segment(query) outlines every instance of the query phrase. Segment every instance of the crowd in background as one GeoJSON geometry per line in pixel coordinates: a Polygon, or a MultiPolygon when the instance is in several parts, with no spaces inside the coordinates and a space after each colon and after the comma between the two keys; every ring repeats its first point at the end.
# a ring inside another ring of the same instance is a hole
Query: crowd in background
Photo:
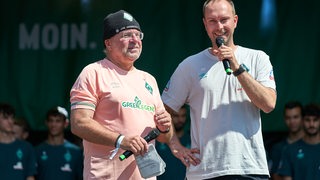
{"type": "Polygon", "coordinates": [[[82,149],[78,146],[72,143],[65,138],[65,129],[69,126],[68,112],[65,108],[58,106],[54,107],[47,112],[44,122],[48,130],[44,141],[33,144],[27,140],[29,136],[29,132],[30,130],[27,121],[22,118],[15,118],[15,108],[9,104],[1,103],[0,106],[0,148],[1,152],[0,157],[0,177],[5,180],[14,179],[18,180],[23,179],[32,180],[36,179],[43,180],[53,180],[60,179],[77,180],[82,179],[83,163],[83,156],[82,149]]]}
{"type": "MultiPolygon", "coordinates": [[[[1,151],[0,158],[0,174],[3,179],[58,179],[82,179],[82,174],[83,162],[81,142],[77,141],[70,142],[66,139],[65,134],[69,123],[67,110],[58,106],[53,108],[48,111],[44,122],[48,128],[46,140],[42,142],[30,142],[30,128],[27,121],[22,118],[16,118],[14,107],[8,104],[0,103],[0,147],[1,151]]],[[[290,177],[294,179],[313,179],[314,175],[319,175],[320,161],[320,109],[318,104],[309,104],[303,105],[298,101],[291,101],[286,103],[283,109],[283,120],[287,128],[286,136],[279,138],[274,142],[266,153],[270,172],[270,179],[278,180],[286,177],[290,177]]],[[[181,161],[173,156],[169,148],[166,144],[156,142],[156,149],[167,165],[165,173],[158,177],[158,179],[184,179],[186,170],[181,161]]],[[[183,145],[189,148],[191,142],[189,128],[189,108],[185,105],[180,109],[179,113],[172,114],[172,119],[175,130],[183,145]]],[[[76,137],[67,139],[78,140],[76,137]]],[[[277,121],[281,120],[280,116],[277,121]]]]}

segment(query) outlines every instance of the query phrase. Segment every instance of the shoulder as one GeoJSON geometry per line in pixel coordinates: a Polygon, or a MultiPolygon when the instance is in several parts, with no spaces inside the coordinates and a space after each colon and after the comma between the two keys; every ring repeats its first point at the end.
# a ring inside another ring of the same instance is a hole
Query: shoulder
{"type": "Polygon", "coordinates": [[[306,144],[303,139],[301,139],[297,140],[298,141],[291,143],[293,144],[288,144],[293,147],[299,146],[302,146],[306,144]]]}
{"type": "Polygon", "coordinates": [[[212,64],[210,63],[219,62],[213,58],[215,58],[215,57],[209,53],[209,48],[207,48],[195,54],[189,56],[182,60],[178,65],[177,69],[178,71],[182,71],[182,73],[185,73],[185,71],[195,70],[202,67],[203,66],[209,66],[212,64]]]}
{"type": "Polygon", "coordinates": [[[18,140],[18,139],[13,143],[13,147],[16,148],[21,149],[21,151],[30,153],[34,153],[34,149],[33,145],[29,142],[24,140],[18,140]]]}
{"type": "Polygon", "coordinates": [[[49,145],[45,142],[43,142],[35,146],[35,149],[37,149],[35,150],[42,149],[48,146],[49,145]]]}
{"type": "Polygon", "coordinates": [[[15,143],[29,148],[33,148],[33,146],[30,142],[23,140],[17,140],[19,139],[15,140],[15,143]]]}
{"type": "Polygon", "coordinates": [[[155,79],[153,75],[148,72],[138,69],[136,69],[137,73],[138,73],[146,77],[147,77],[155,79]]]}
{"type": "Polygon", "coordinates": [[[106,59],[102,59],[102,60],[97,61],[86,65],[83,69],[82,72],[91,72],[101,69],[103,67],[108,67],[108,64],[106,59]]]}
{"type": "Polygon", "coordinates": [[[286,147],[286,152],[294,152],[298,150],[302,147],[306,146],[306,143],[301,139],[291,144],[288,144],[286,147]]]}
{"type": "Polygon", "coordinates": [[[78,151],[81,151],[81,148],[78,146],[66,140],[63,145],[65,148],[78,151]]]}
{"type": "Polygon", "coordinates": [[[180,64],[188,64],[197,62],[201,60],[205,57],[210,58],[212,56],[209,52],[209,48],[207,48],[195,54],[189,56],[184,59],[180,64]]]}
{"type": "Polygon", "coordinates": [[[78,86],[81,84],[93,84],[88,81],[95,82],[97,81],[95,80],[99,78],[99,74],[104,70],[109,68],[103,68],[108,66],[107,60],[101,60],[90,64],[89,64],[83,68],[77,79],[77,80],[74,85],[78,86]]]}
{"type": "Polygon", "coordinates": [[[256,54],[268,55],[264,52],[264,51],[256,49],[246,47],[240,46],[238,44],[237,49],[237,51],[241,53],[256,54]]]}
{"type": "Polygon", "coordinates": [[[238,46],[236,51],[235,52],[236,56],[241,58],[242,59],[246,61],[266,62],[269,61],[269,57],[264,51],[250,48],[239,46],[238,46]],[[258,60],[260,61],[257,61],[258,60]]]}

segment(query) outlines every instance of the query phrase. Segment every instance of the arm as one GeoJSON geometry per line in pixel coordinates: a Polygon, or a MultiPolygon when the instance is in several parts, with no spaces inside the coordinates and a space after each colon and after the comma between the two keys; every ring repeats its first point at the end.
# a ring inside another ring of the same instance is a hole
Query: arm
{"type": "Polygon", "coordinates": [[[159,133],[161,134],[157,137],[157,141],[164,143],[168,143],[171,139],[173,135],[173,128],[171,116],[167,111],[163,111],[155,115],[155,119],[154,120],[157,127],[160,131],[164,132],[166,133],[159,133]],[[166,132],[167,131],[169,132],[166,132]]]}
{"type": "Polygon", "coordinates": [[[180,143],[179,139],[176,135],[175,132],[169,143],[167,143],[173,155],[177,158],[187,167],[191,166],[189,165],[191,164],[195,166],[199,164],[200,164],[200,159],[195,156],[194,154],[200,154],[200,150],[195,148],[191,149],[189,149],[185,147],[180,143]]]}
{"type": "Polygon", "coordinates": [[[71,129],[72,133],[73,133],[81,138],[93,143],[98,144],[109,146],[114,146],[115,141],[119,134],[120,133],[113,132],[100,125],[99,123],[94,120],[93,121],[93,117],[94,111],[86,109],[76,109],[71,111],[71,129]]]}
{"type": "MultiPolygon", "coordinates": [[[[193,154],[200,154],[200,150],[195,148],[193,149],[189,149],[185,147],[181,144],[179,139],[176,134],[174,128],[170,128],[172,129],[172,137],[168,143],[167,141],[167,144],[169,147],[172,153],[176,158],[180,159],[183,164],[188,167],[189,167],[191,163],[193,165],[195,166],[199,164],[200,163],[200,159],[199,159],[193,154]]],[[[168,114],[173,114],[174,112],[174,110],[169,107],[170,106],[165,105],[166,110],[170,113],[168,114]]]]}
{"type": "MultiPolygon", "coordinates": [[[[75,109],[71,111],[71,129],[72,133],[73,133],[81,138],[93,143],[108,146],[114,147],[116,140],[119,135],[119,133],[110,130],[104,127],[94,120],[93,117],[94,111],[87,109],[75,109]]],[[[125,137],[121,143],[120,147],[125,150],[129,150],[136,154],[144,154],[147,150],[147,142],[143,138],[138,135],[130,137],[125,137]]]]}
{"type": "Polygon", "coordinates": [[[252,78],[252,77],[248,72],[244,72],[238,76],[237,77],[240,83],[248,96],[255,105],[266,113],[268,113],[272,111],[275,107],[276,101],[276,92],[272,89],[264,86],[252,78]]]}
{"type": "MultiPolygon", "coordinates": [[[[266,113],[268,113],[272,111],[275,107],[276,101],[276,94],[275,90],[272,89],[264,86],[254,79],[253,78],[248,72],[244,72],[236,77],[238,78],[238,79],[243,88],[248,96],[252,102],[255,105],[266,113]]],[[[234,54],[233,48],[223,45],[218,49],[214,49],[212,53],[218,56],[219,60],[228,59],[230,62],[231,70],[236,71],[240,66],[234,54]]]]}

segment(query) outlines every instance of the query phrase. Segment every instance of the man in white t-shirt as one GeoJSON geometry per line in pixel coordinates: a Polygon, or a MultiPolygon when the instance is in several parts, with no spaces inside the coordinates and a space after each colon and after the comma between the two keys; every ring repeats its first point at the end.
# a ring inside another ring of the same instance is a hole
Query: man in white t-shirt
{"type": "Polygon", "coordinates": [[[275,108],[276,100],[276,87],[273,74],[273,69],[268,56],[264,52],[247,48],[234,44],[233,35],[238,21],[233,2],[229,0],[207,0],[203,7],[203,22],[208,35],[212,43],[211,47],[187,58],[181,62],[171,77],[162,95],[162,99],[166,106],[168,111],[178,111],[181,106],[186,103],[190,106],[191,126],[191,149],[183,148],[175,135],[169,144],[172,152],[178,158],[188,167],[186,175],[188,180],[211,179],[268,179],[269,175],[261,128],[260,110],[268,114],[275,108]],[[229,64],[225,69],[223,62],[226,58],[229,64]]]}
{"type": "Polygon", "coordinates": [[[161,99],[157,83],[154,77],[148,73],[135,68],[134,63],[140,56],[142,49],[142,44],[143,34],[137,21],[126,11],[122,10],[109,14],[104,20],[104,35],[103,40],[106,53],[106,58],[88,65],[82,71],[73,86],[70,93],[71,109],[71,128],[72,132],[83,139],[84,157],[84,179],[126,179],[138,180],[142,178],[133,155],[121,162],[118,157],[126,150],[132,151],[134,155],[141,155],[147,152],[148,144],[144,138],[153,128],[157,128],[161,133],[156,139],[161,142],[166,142],[172,137],[171,118],[165,109],[161,99]]]}

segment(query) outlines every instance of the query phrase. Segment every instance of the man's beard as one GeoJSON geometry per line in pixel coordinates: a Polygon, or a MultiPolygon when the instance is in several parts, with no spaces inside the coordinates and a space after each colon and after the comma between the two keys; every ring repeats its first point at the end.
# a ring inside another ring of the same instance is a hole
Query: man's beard
{"type": "Polygon", "coordinates": [[[178,132],[183,130],[184,126],[178,126],[180,127],[175,127],[175,131],[177,131],[178,132]]]}
{"type": "Polygon", "coordinates": [[[308,130],[312,129],[310,130],[315,129],[317,128],[307,128],[309,129],[305,129],[305,132],[308,136],[313,137],[318,135],[319,131],[319,129],[315,131],[310,131],[308,130]]]}

